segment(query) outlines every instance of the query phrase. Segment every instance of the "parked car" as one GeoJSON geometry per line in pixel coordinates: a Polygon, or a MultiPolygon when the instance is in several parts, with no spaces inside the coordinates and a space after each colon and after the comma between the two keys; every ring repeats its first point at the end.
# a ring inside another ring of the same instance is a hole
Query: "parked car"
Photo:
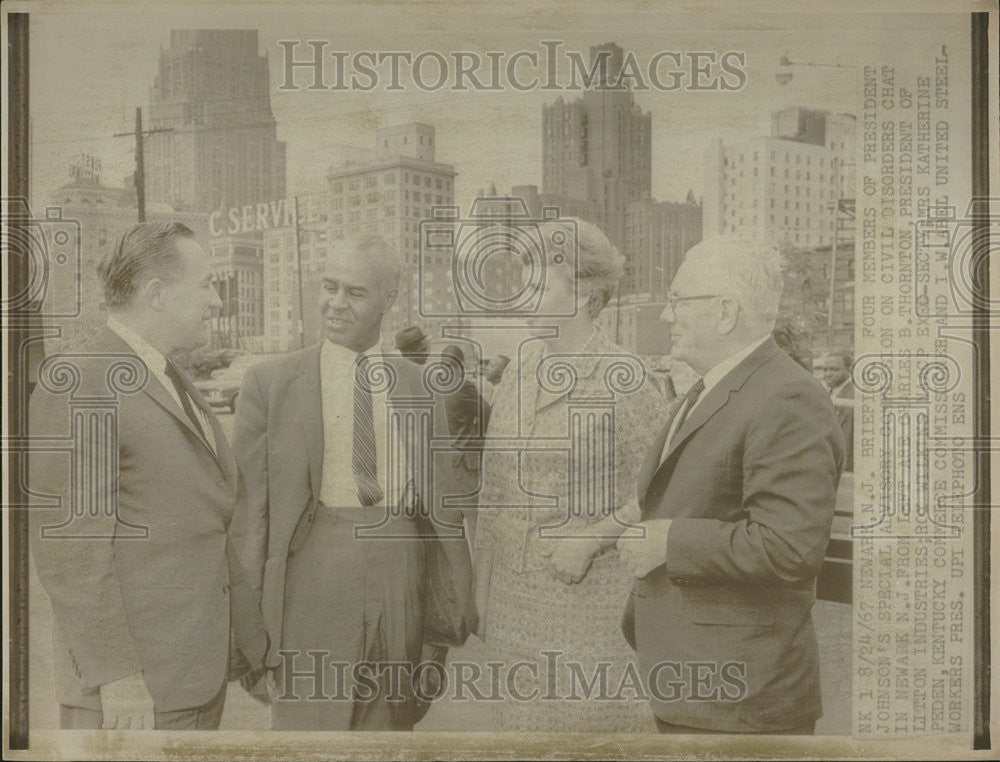
{"type": "Polygon", "coordinates": [[[247,369],[263,359],[260,355],[240,355],[233,360],[229,367],[214,370],[210,379],[195,381],[195,385],[213,408],[227,408],[234,413],[236,408],[238,395],[241,387],[243,377],[247,369]]]}

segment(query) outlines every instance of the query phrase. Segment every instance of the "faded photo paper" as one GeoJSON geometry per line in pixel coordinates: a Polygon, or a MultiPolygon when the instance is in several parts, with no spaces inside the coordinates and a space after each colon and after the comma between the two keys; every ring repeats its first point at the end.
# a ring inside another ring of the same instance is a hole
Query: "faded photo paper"
{"type": "Polygon", "coordinates": [[[225,3],[17,2],[5,4],[4,261],[4,756],[12,759],[447,758],[993,758],[991,666],[991,261],[997,238],[997,9],[989,2],[922,3],[512,2],[225,3]]]}

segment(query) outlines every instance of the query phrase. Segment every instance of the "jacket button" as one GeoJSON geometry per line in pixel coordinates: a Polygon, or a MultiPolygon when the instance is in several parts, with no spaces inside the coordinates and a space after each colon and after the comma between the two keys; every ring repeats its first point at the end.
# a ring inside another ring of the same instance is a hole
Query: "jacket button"
{"type": "Polygon", "coordinates": [[[218,487],[225,487],[228,481],[224,478],[220,478],[218,479],[217,479],[216,483],[218,487]]]}
{"type": "Polygon", "coordinates": [[[225,584],[222,586],[222,590],[223,594],[228,594],[230,588],[229,584],[225,584]]]}

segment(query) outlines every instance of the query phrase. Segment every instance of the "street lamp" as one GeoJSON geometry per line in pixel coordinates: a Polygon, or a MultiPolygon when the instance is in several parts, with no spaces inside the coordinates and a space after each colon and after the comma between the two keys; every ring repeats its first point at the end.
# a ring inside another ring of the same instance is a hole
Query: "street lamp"
{"type": "Polygon", "coordinates": [[[805,66],[827,68],[833,68],[852,69],[857,67],[850,65],[846,65],[827,63],[800,61],[791,61],[786,52],[781,58],[779,62],[779,68],[774,76],[779,85],[785,86],[789,84],[793,77],[792,66],[805,66]]]}

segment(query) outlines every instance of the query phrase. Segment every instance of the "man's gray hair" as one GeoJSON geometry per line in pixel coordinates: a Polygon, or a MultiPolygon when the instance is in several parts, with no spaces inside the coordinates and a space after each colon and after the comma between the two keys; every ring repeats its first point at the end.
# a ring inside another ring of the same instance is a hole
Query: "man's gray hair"
{"type": "Polygon", "coordinates": [[[179,237],[194,238],[193,230],[178,222],[143,222],[132,226],[119,237],[113,249],[106,253],[96,267],[103,289],[105,302],[108,307],[119,307],[129,302],[143,278],[157,276],[164,278],[178,277],[177,269],[181,261],[173,242],[179,237]]]}
{"type": "Polygon", "coordinates": [[[705,270],[720,295],[735,299],[751,322],[763,324],[772,329],[777,316],[784,283],[784,259],[778,247],[770,242],[752,240],[739,235],[719,235],[703,241],[688,250],[685,260],[705,270]]]}
{"type": "Polygon", "coordinates": [[[576,265],[575,280],[580,308],[595,320],[611,298],[623,273],[625,258],[596,225],[582,219],[571,217],[561,217],[554,220],[544,222],[540,224],[546,241],[551,241],[551,228],[562,228],[567,232],[566,246],[576,246],[575,257],[576,265]]]}
{"type": "Polygon", "coordinates": [[[401,275],[401,263],[399,255],[395,247],[380,235],[369,233],[363,233],[348,238],[339,243],[335,248],[335,252],[348,254],[353,253],[360,255],[367,261],[376,264],[382,273],[382,284],[386,290],[398,289],[401,275]]]}

